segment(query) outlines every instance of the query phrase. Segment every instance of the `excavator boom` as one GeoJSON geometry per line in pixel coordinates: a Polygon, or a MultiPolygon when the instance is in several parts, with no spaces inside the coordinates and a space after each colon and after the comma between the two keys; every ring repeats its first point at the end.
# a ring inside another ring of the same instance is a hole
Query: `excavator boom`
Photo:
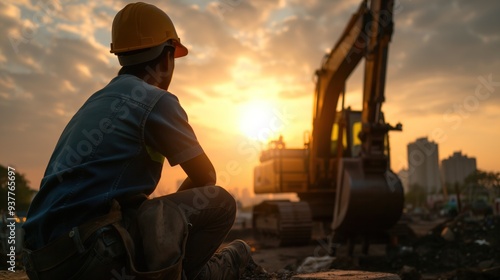
{"type": "Polygon", "coordinates": [[[381,122],[381,107],[385,99],[384,93],[389,44],[393,33],[393,1],[381,0],[372,0],[368,8],[367,1],[363,1],[357,11],[351,18],[339,40],[333,49],[325,58],[319,70],[316,71],[317,80],[315,94],[315,101],[311,147],[310,169],[317,177],[311,177],[311,184],[321,188],[320,184],[332,184],[331,180],[318,180],[318,178],[327,178],[331,168],[331,138],[333,125],[336,121],[337,114],[334,113],[341,95],[345,90],[345,84],[349,76],[364,57],[365,63],[362,118],[363,128],[362,138],[364,155],[374,152],[378,154],[383,150],[384,141],[380,142],[380,137],[369,137],[372,128],[381,122]]]}
{"type": "MultiPolygon", "coordinates": [[[[323,161],[327,161],[330,153],[330,139],[332,130],[332,126],[336,119],[335,111],[337,107],[337,103],[341,94],[344,90],[346,80],[364,56],[366,45],[366,37],[363,30],[366,24],[368,10],[365,2],[363,2],[356,13],[352,15],[350,20],[339,40],[333,49],[325,58],[320,68],[316,72],[317,79],[315,93],[315,105],[313,113],[313,127],[311,147],[312,160],[317,159],[323,161]]],[[[317,164],[323,164],[313,162],[311,166],[312,174],[317,173],[317,164]]]]}

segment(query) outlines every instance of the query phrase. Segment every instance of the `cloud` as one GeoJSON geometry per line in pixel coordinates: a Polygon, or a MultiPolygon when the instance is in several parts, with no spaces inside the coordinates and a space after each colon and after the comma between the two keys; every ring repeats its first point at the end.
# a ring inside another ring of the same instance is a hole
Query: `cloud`
{"type": "MultiPolygon", "coordinates": [[[[455,1],[444,3],[434,3],[427,5],[421,5],[415,2],[402,2],[401,13],[396,15],[396,29],[390,48],[387,93],[399,107],[402,114],[410,116],[417,116],[422,113],[435,112],[441,114],[475,95],[476,88],[482,83],[478,80],[496,72],[500,67],[500,62],[497,53],[500,48],[500,38],[491,32],[492,26],[500,26],[500,21],[493,11],[500,9],[500,5],[485,1],[480,4],[473,4],[467,1],[455,1]],[[484,37],[491,38],[486,41],[484,37]]],[[[485,102],[492,103],[500,109],[500,96],[492,95],[485,102]]],[[[500,80],[500,76],[493,79],[500,80]]]]}

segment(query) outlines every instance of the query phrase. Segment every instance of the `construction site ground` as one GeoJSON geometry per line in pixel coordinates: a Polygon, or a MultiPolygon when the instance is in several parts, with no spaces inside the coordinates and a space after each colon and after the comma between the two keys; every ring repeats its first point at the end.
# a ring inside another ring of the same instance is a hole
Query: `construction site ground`
{"type": "MultiPolygon", "coordinates": [[[[385,244],[376,244],[371,246],[368,255],[361,254],[361,246],[356,246],[353,256],[348,256],[346,246],[341,246],[335,258],[327,255],[328,244],[325,239],[315,239],[309,245],[294,247],[272,248],[262,248],[253,238],[251,229],[234,229],[228,236],[228,241],[237,238],[245,240],[251,245],[253,258],[255,263],[246,268],[243,279],[293,279],[394,279],[413,280],[422,279],[426,280],[441,279],[451,280],[476,279],[500,279],[500,216],[479,217],[466,213],[451,219],[440,218],[426,219],[413,217],[409,225],[413,229],[417,236],[412,242],[387,253],[385,244]],[[299,272],[309,260],[309,268],[321,273],[311,274],[305,271],[299,272]],[[369,274],[363,272],[378,272],[369,274]],[[385,277],[383,273],[390,273],[385,277]]],[[[22,270],[15,273],[7,271],[0,271],[0,279],[28,279],[22,270]]]]}
{"type": "MultiPolygon", "coordinates": [[[[411,241],[388,252],[386,245],[380,244],[371,245],[367,256],[362,254],[361,245],[356,246],[352,256],[348,256],[347,246],[341,246],[334,258],[328,258],[326,252],[328,245],[326,239],[316,239],[306,246],[277,248],[261,248],[252,238],[249,232],[240,231],[240,237],[248,242],[252,246],[254,262],[263,268],[267,273],[256,273],[249,270],[244,279],[303,279],[295,277],[299,274],[300,267],[309,261],[309,268],[315,268],[320,271],[360,271],[383,272],[394,274],[405,280],[413,280],[422,279],[427,280],[442,279],[450,280],[479,279],[500,279],[500,216],[478,216],[471,213],[465,213],[453,218],[435,217],[410,217],[409,225],[417,236],[411,241]]],[[[387,279],[363,277],[344,278],[337,276],[331,279],[387,279]]],[[[230,238],[239,236],[234,231],[230,238]]],[[[329,279],[331,278],[315,278],[319,279],[329,279]]]]}

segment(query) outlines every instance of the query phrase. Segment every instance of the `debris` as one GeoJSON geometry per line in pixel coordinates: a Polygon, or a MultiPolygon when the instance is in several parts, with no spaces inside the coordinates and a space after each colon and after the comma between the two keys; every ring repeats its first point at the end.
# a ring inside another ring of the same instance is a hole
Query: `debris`
{"type": "Polygon", "coordinates": [[[263,268],[257,264],[252,260],[251,260],[245,269],[243,275],[239,279],[248,280],[283,280],[292,279],[290,278],[297,273],[289,270],[283,269],[277,272],[273,273],[269,273],[263,268]]]}
{"type": "Polygon", "coordinates": [[[297,272],[302,273],[310,273],[323,271],[329,269],[332,263],[335,258],[327,255],[328,256],[318,257],[307,257],[297,270],[297,272]]]}
{"type": "Polygon", "coordinates": [[[485,241],[487,240],[481,239],[480,240],[476,240],[475,243],[481,245],[490,245],[489,242],[485,241]]]}
{"type": "Polygon", "coordinates": [[[423,238],[414,245],[416,251],[421,253],[422,261],[418,266],[431,272],[432,271],[448,269],[448,270],[469,268],[477,268],[480,263],[484,261],[491,261],[490,266],[495,264],[500,265],[500,253],[497,248],[500,246],[500,217],[489,216],[479,219],[475,216],[468,213],[456,217],[455,219],[447,223],[441,233],[440,238],[435,235],[430,235],[423,238]],[[453,236],[453,238],[448,237],[453,236]]]}
{"type": "Polygon", "coordinates": [[[407,246],[401,246],[399,250],[400,255],[401,254],[412,253],[413,251],[413,247],[407,246]]]}
{"type": "Polygon", "coordinates": [[[268,279],[268,274],[262,266],[260,266],[253,261],[253,259],[251,259],[246,267],[242,277],[240,278],[245,279],[268,279]],[[260,277],[258,278],[251,278],[253,277],[260,277]]]}
{"type": "Polygon", "coordinates": [[[419,280],[421,279],[421,275],[415,267],[407,266],[406,265],[402,267],[398,274],[401,278],[401,280],[419,280]]]}
{"type": "Polygon", "coordinates": [[[445,240],[449,241],[453,241],[455,238],[454,234],[450,228],[449,227],[445,227],[441,233],[441,238],[442,236],[445,240]]]}
{"type": "Polygon", "coordinates": [[[359,256],[351,259],[338,257],[332,264],[331,268],[379,271],[398,273],[402,279],[418,279],[418,274],[423,279],[500,279],[500,229],[500,216],[488,216],[479,218],[469,213],[465,213],[435,227],[426,235],[419,238],[410,244],[399,248],[396,254],[383,256],[359,256]]]}

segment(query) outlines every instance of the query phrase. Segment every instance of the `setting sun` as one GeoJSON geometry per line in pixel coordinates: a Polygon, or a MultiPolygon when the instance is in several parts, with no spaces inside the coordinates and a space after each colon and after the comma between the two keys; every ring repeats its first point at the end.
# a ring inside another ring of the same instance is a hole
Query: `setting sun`
{"type": "Polygon", "coordinates": [[[239,127],[241,132],[247,137],[251,139],[266,143],[270,140],[277,137],[281,132],[282,126],[278,117],[275,112],[275,108],[269,102],[261,101],[252,101],[241,106],[240,121],[239,127]]]}

